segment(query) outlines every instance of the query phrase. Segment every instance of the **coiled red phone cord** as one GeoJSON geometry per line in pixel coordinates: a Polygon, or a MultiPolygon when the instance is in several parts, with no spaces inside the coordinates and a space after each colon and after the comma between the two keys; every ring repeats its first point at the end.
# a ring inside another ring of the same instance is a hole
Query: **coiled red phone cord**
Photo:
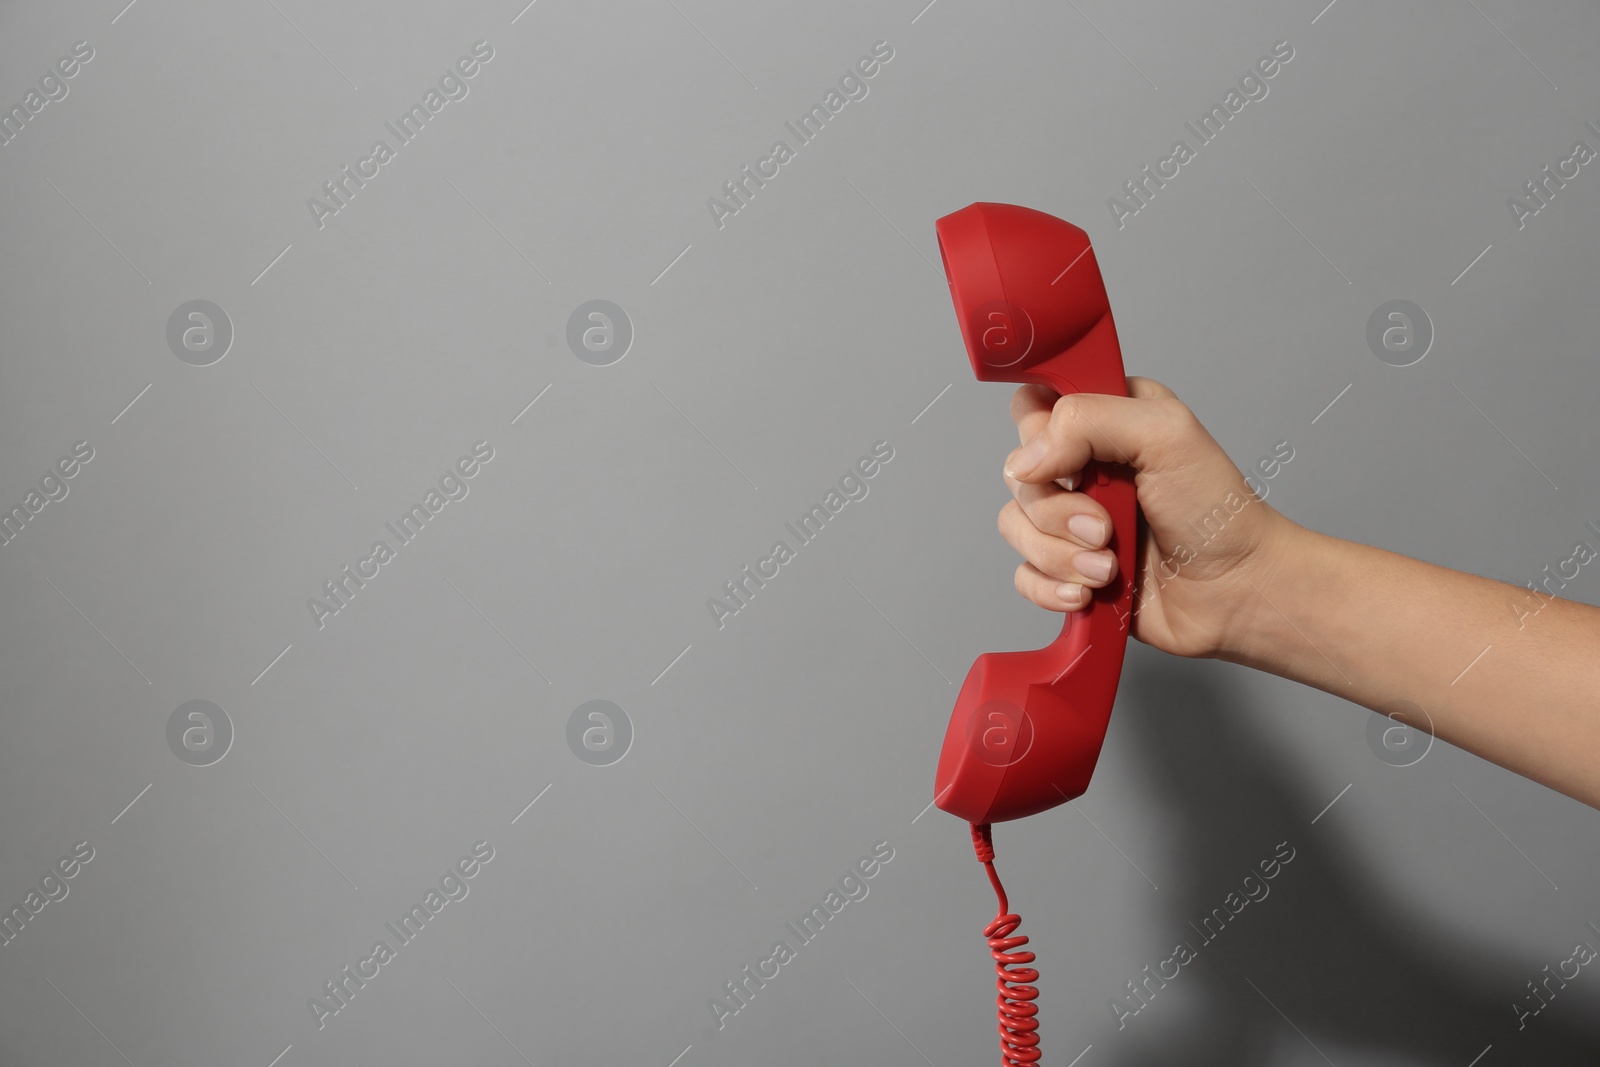
{"type": "Polygon", "coordinates": [[[1036,982],[1041,974],[1029,965],[1037,958],[1032,951],[1014,951],[1029,942],[1028,936],[1011,936],[1020,924],[1020,916],[1009,911],[1007,895],[993,866],[994,854],[990,824],[972,824],[972,839],[978,859],[983,863],[998,900],[999,914],[983,929],[996,965],[997,1003],[1002,1067],[1032,1067],[1041,1057],[1039,1030],[1036,982]]]}

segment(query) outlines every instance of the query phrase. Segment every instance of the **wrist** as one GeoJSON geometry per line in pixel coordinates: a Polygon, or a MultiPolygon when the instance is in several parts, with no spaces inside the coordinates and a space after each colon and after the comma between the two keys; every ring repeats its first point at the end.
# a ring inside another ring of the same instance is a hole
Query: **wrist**
{"type": "Polygon", "coordinates": [[[1338,589],[1338,539],[1301,526],[1274,510],[1258,545],[1238,575],[1234,604],[1219,640],[1216,657],[1280,675],[1294,676],[1296,660],[1307,652],[1318,601],[1338,589]]]}

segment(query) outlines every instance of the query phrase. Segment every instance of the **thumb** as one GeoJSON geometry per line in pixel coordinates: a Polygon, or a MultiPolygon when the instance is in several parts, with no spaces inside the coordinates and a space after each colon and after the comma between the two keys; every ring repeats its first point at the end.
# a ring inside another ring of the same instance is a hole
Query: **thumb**
{"type": "Polygon", "coordinates": [[[1194,419],[1186,407],[1166,390],[1140,389],[1141,396],[1124,397],[1105,394],[1074,393],[1063,396],[1054,403],[1048,422],[1032,439],[1008,456],[1005,474],[1018,481],[1038,484],[1074,475],[1091,459],[1127,465],[1139,471],[1158,467],[1187,430],[1186,421],[1194,419]]]}

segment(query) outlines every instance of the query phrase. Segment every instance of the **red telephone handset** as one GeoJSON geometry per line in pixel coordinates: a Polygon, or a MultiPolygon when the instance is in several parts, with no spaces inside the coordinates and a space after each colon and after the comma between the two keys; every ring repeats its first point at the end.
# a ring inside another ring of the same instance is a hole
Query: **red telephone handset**
{"type": "MultiPolygon", "coordinates": [[[[1020,922],[994,869],[990,823],[1025,817],[1078,797],[1086,790],[1102,747],[1119,680],[1131,618],[1138,513],[1133,473],[1128,467],[1091,460],[1082,472],[1079,488],[1105,507],[1113,522],[1109,547],[1119,562],[1114,580],[1094,593],[1087,609],[1067,615],[1060,637],[1041,650],[981,653],[968,671],[947,729],[935,779],[935,804],[972,824],[972,841],[999,900],[999,914],[984,928],[997,972],[1000,1045],[1004,1067],[1031,1067],[1040,1059],[1035,954],[1022,948],[1029,938],[1015,934],[1020,922]]],[[[1123,365],[1106,291],[1086,232],[1062,219],[1020,206],[978,202],[936,221],[942,259],[973,371],[979,380],[1042,384],[1063,395],[1078,392],[1127,395],[1123,365]]]]}
{"type": "MultiPolygon", "coordinates": [[[[1130,468],[1090,461],[1083,472],[1079,488],[1108,509],[1113,526],[1109,547],[1119,562],[1115,580],[1093,593],[1089,608],[1067,615],[1060,637],[1041,650],[981,653],[971,667],[957,699],[938,764],[934,793],[938,807],[978,825],[1024,817],[1076,798],[1086,790],[1102,746],[1118,684],[1130,622],[1136,543],[1136,496],[1130,468]]],[[[948,282],[974,373],[979,380],[1042,384],[1062,394],[1085,392],[1127,395],[1122,359],[1107,295],[1088,236],[1082,229],[1046,213],[1014,205],[980,202],[937,220],[936,229],[948,282]]]]}

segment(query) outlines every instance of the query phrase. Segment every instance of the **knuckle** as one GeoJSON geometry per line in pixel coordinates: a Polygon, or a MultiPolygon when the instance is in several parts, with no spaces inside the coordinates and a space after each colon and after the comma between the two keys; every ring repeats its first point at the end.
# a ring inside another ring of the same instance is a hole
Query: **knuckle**
{"type": "Polygon", "coordinates": [[[1058,422],[1064,425],[1070,425],[1082,420],[1084,401],[1081,394],[1071,393],[1060,397],[1052,407],[1052,426],[1058,422]]]}
{"type": "Polygon", "coordinates": [[[1199,425],[1199,421],[1190,408],[1175,396],[1158,398],[1154,401],[1157,405],[1165,424],[1174,435],[1186,435],[1199,425]]]}
{"type": "Polygon", "coordinates": [[[999,511],[997,517],[997,525],[999,532],[1009,540],[1011,536],[1011,532],[1016,528],[1017,520],[1021,515],[1021,506],[1014,498],[1006,502],[999,511]]]}
{"type": "Polygon", "coordinates": [[[1170,387],[1155,379],[1145,376],[1129,376],[1128,381],[1130,395],[1154,399],[1176,399],[1176,395],[1170,387]]]}
{"type": "Polygon", "coordinates": [[[1058,399],[1053,406],[1048,424],[1044,429],[1053,451],[1073,447],[1074,442],[1089,440],[1092,423],[1086,410],[1092,402],[1080,394],[1068,394],[1058,399]]]}

